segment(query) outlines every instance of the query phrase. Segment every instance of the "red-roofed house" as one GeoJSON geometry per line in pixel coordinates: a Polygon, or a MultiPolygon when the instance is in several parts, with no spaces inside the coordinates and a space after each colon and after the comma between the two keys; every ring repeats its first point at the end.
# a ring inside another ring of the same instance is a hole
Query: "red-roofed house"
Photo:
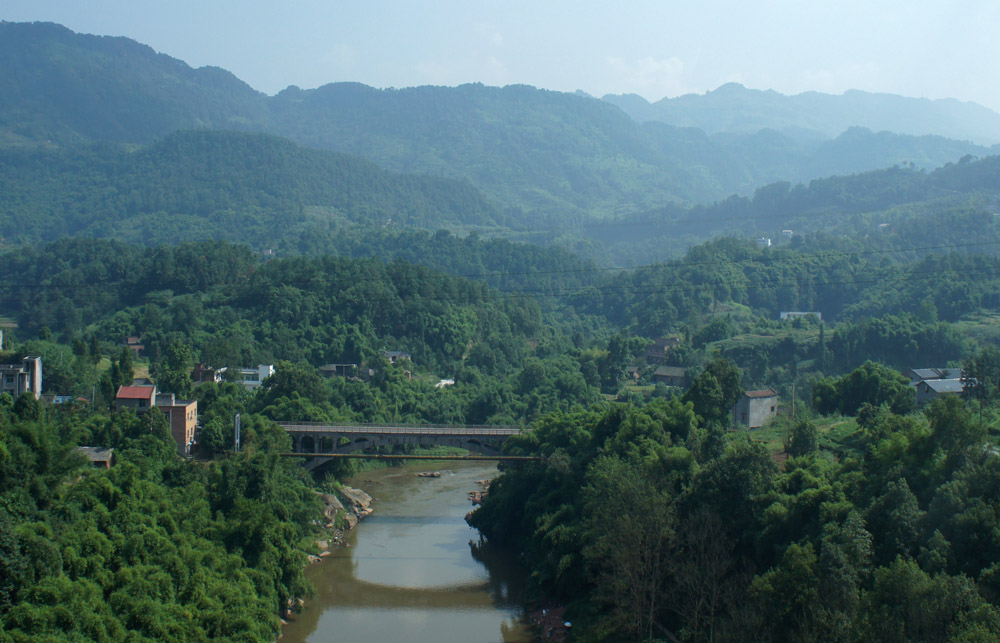
{"type": "Polygon", "coordinates": [[[116,394],[115,405],[115,409],[130,409],[139,414],[147,411],[155,405],[156,393],[156,386],[121,386],[116,394]]]}
{"type": "Polygon", "coordinates": [[[173,394],[157,394],[155,385],[135,385],[131,386],[121,386],[116,396],[115,405],[117,409],[130,409],[137,414],[142,414],[154,407],[158,408],[167,415],[171,433],[177,443],[178,451],[181,455],[188,455],[193,440],[197,421],[197,402],[193,400],[177,400],[173,394]]]}
{"type": "Polygon", "coordinates": [[[757,428],[763,426],[777,415],[778,398],[776,393],[773,389],[769,389],[747,391],[744,395],[733,407],[733,425],[738,428],[757,428]]]}

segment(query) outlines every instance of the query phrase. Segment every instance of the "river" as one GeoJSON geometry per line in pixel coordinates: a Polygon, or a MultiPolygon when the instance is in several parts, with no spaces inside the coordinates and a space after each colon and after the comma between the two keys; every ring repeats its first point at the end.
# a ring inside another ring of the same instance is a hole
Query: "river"
{"type": "Polygon", "coordinates": [[[497,476],[496,467],[482,462],[424,462],[420,464],[363,473],[346,483],[366,491],[375,498],[374,511],[348,535],[348,547],[334,549],[329,557],[309,567],[307,575],[316,587],[317,595],[283,630],[282,643],[406,642],[411,643],[526,643],[538,640],[521,621],[523,575],[510,558],[479,543],[478,532],[466,525],[464,517],[472,508],[467,492],[482,489],[475,481],[497,476]],[[440,478],[423,478],[416,475],[420,471],[441,471],[440,478]]]}

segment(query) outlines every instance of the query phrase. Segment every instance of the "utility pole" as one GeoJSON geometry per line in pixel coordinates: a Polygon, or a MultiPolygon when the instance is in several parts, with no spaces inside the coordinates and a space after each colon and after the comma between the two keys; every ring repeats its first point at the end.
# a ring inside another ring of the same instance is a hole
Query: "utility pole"
{"type": "Polygon", "coordinates": [[[241,418],[241,414],[237,413],[234,419],[234,452],[239,452],[240,448],[240,438],[241,418]]]}

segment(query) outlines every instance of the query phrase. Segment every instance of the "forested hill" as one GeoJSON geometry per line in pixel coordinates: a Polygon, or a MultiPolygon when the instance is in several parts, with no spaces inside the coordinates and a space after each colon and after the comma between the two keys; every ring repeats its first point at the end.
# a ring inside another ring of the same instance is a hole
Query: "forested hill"
{"type": "Polygon", "coordinates": [[[228,72],[211,66],[193,70],[181,61],[156,52],[149,47],[123,37],[81,36],[59,25],[48,23],[21,24],[4,22],[0,24],[0,81],[5,90],[0,95],[0,122],[3,128],[33,140],[93,140],[146,143],[178,129],[198,127],[233,127],[240,123],[259,123],[267,121],[266,98],[228,72]]]}
{"type": "Polygon", "coordinates": [[[180,131],[147,148],[129,152],[120,146],[96,145],[69,148],[0,148],[0,234],[9,241],[47,241],[69,235],[112,237],[149,245],[219,237],[269,247],[307,232],[336,230],[338,225],[436,227],[469,224],[496,226],[505,216],[476,189],[464,182],[434,177],[392,174],[365,160],[341,154],[302,148],[284,139],[251,133],[180,131]]]}
{"type": "Polygon", "coordinates": [[[801,181],[833,173],[853,173],[909,161],[930,169],[968,154],[983,156],[989,148],[932,137],[895,136],[860,130],[828,145],[771,131],[717,135],[656,123],[638,124],[613,105],[587,96],[539,90],[524,86],[497,88],[476,85],[380,90],[356,84],[334,84],[307,91],[292,87],[271,98],[260,94],[221,68],[196,69],[128,39],[80,35],[53,24],[0,23],[0,142],[11,145],[51,141],[63,145],[84,140],[147,144],[178,129],[215,128],[261,131],[289,138],[301,144],[363,155],[390,170],[466,179],[509,207],[522,209],[533,223],[544,217],[563,224],[568,216],[599,216],[648,209],[672,202],[702,204],[780,180],[801,181]]]}
{"type": "Polygon", "coordinates": [[[781,240],[783,229],[798,238],[824,233],[837,235],[846,247],[868,246],[894,248],[991,241],[997,236],[992,223],[1000,208],[1000,156],[977,159],[967,157],[927,173],[911,167],[897,167],[847,176],[833,176],[804,184],[776,183],[758,189],[752,197],[734,196],[711,205],[688,208],[668,206],[614,220],[581,227],[581,233],[600,243],[619,265],[636,265],[659,261],[668,256],[678,256],[700,241],[723,235],[781,240]]]}
{"type": "Polygon", "coordinates": [[[764,91],[747,88],[737,83],[728,83],[702,95],[690,94],[651,103],[636,95],[606,95],[602,99],[619,107],[639,122],[659,121],[680,127],[694,127],[709,133],[750,133],[765,129],[780,131],[797,138],[833,138],[852,126],[915,135],[931,134],[988,145],[1000,143],[1000,114],[978,104],[951,99],[931,100],[852,90],[839,95],[810,92],[793,95],[784,95],[771,90],[764,91]]]}

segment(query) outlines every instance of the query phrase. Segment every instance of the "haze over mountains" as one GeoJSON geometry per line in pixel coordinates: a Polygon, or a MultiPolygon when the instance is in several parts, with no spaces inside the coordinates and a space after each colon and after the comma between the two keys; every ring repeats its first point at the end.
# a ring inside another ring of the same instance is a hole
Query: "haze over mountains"
{"type": "MultiPolygon", "coordinates": [[[[818,211],[863,214],[866,208],[847,207],[830,187],[852,190],[852,201],[884,208],[957,193],[908,188],[923,181],[916,175],[964,158],[988,156],[1000,150],[980,143],[1000,140],[1000,115],[973,104],[851,92],[839,97],[813,93],[788,96],[727,85],[707,94],[649,103],[635,96],[592,97],[515,85],[377,89],[358,83],[333,83],[313,89],[288,88],[272,97],[257,91],[227,71],[209,66],[197,69],[127,38],[81,35],[53,23],[2,23],[0,30],[0,184],[5,185],[0,233],[10,240],[39,241],[69,234],[116,237],[146,243],[219,236],[259,245],[347,227],[482,230],[546,244],[557,243],[616,264],[663,258],[720,233],[769,235],[791,222],[808,231],[826,226],[806,215],[818,211]],[[869,172],[899,165],[904,172],[823,184],[806,192],[789,188],[818,178],[869,172]],[[632,225],[609,232],[594,224],[632,225]],[[730,200],[706,211],[691,207],[730,200]],[[755,195],[752,200],[732,201],[731,195],[755,195]],[[236,130],[224,136],[206,130],[236,130]]],[[[973,164],[960,170],[975,175],[975,191],[993,185],[977,177],[985,171],[973,164]]]]}
{"type": "Polygon", "coordinates": [[[603,96],[604,100],[616,105],[639,122],[658,121],[681,127],[695,127],[710,134],[723,133],[747,134],[766,129],[776,130],[794,139],[809,140],[833,138],[852,127],[861,127],[876,131],[886,131],[915,136],[934,135],[986,145],[1000,143],[1000,114],[978,104],[951,99],[931,100],[852,90],[839,95],[810,92],[787,96],[771,90],[764,91],[749,89],[737,83],[729,83],[703,95],[689,94],[673,98],[666,98],[652,103],[634,94],[603,96]]]}
{"type": "Polygon", "coordinates": [[[364,156],[391,171],[437,175],[469,181],[504,205],[547,216],[573,214],[602,217],[674,203],[706,203],[783,179],[794,182],[909,163],[928,170],[969,154],[981,156],[995,151],[978,144],[942,138],[943,134],[980,141],[1000,141],[1000,116],[979,107],[952,101],[933,102],[858,93],[837,97],[805,94],[793,97],[726,86],[703,97],[685,97],[643,106],[633,97],[598,99],[516,85],[502,88],[473,85],[380,90],[354,83],[336,83],[309,90],[292,87],[269,98],[220,68],[196,68],[128,39],[82,35],[50,23],[1,23],[0,28],[0,124],[9,141],[102,141],[147,144],[178,129],[213,128],[266,132],[291,139],[303,145],[364,156]],[[898,122],[900,134],[846,128],[857,124],[877,128],[898,122]]]}

